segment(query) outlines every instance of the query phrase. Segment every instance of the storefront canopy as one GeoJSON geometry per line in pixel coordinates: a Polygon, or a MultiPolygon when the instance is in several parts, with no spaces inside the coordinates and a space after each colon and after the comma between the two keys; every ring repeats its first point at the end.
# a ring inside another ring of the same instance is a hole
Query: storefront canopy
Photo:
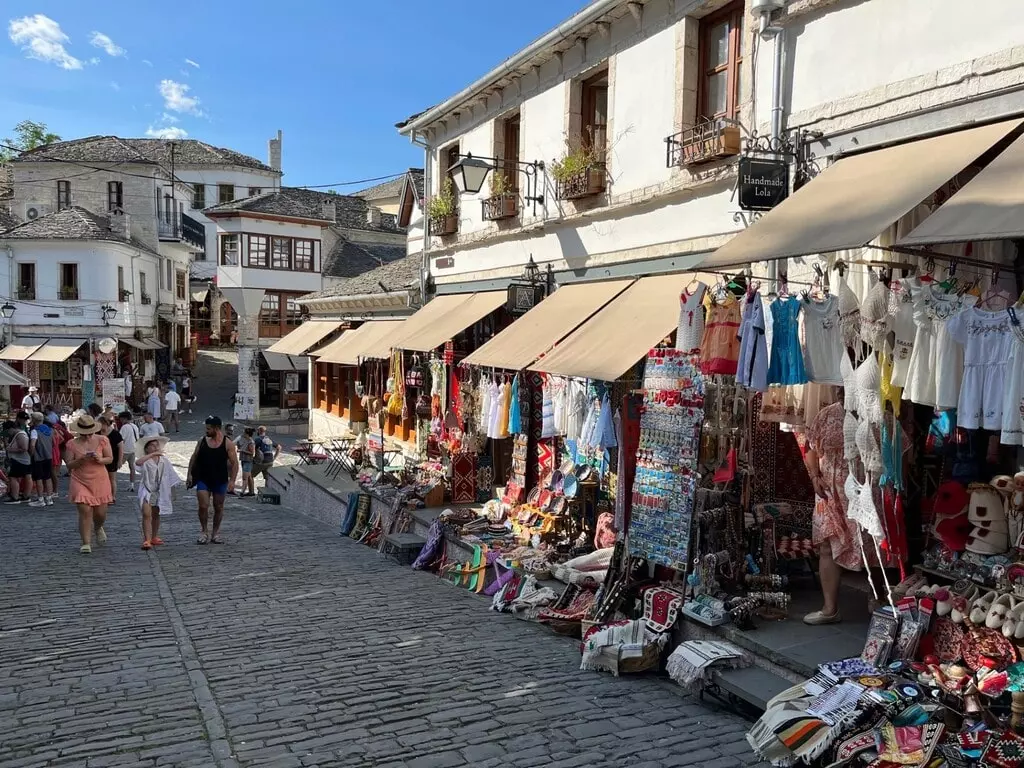
{"type": "Polygon", "coordinates": [[[209,291],[209,283],[195,282],[190,283],[190,298],[192,302],[204,303],[206,299],[209,291]]]}
{"type": "Polygon", "coordinates": [[[375,320],[367,322],[355,329],[344,332],[341,337],[317,351],[315,355],[319,362],[346,365],[358,365],[362,359],[368,356],[367,351],[379,347],[399,332],[404,320],[375,320]]]}
{"type": "Polygon", "coordinates": [[[267,350],[263,350],[262,354],[270,370],[277,371],[297,371],[304,372],[308,370],[308,358],[304,356],[297,356],[274,352],[267,350]]]}
{"type": "Polygon", "coordinates": [[[960,172],[1021,124],[1021,120],[1011,120],[916,141],[840,159],[745,230],[739,233],[699,265],[703,269],[745,266],[753,262],[825,253],[864,246],[960,172]]]}
{"type": "Polygon", "coordinates": [[[25,360],[42,346],[42,342],[28,341],[23,342],[15,342],[0,350],[0,360],[23,361],[25,360]]]}
{"type": "Polygon", "coordinates": [[[427,352],[445,343],[504,304],[507,299],[507,291],[496,291],[470,294],[455,294],[438,296],[406,320],[393,338],[386,338],[367,352],[366,357],[388,358],[392,347],[413,351],[427,352]]]}
{"type": "Polygon", "coordinates": [[[64,362],[82,346],[86,343],[87,339],[50,339],[26,359],[35,362],[64,362]]]}
{"type": "Polygon", "coordinates": [[[132,337],[118,337],[119,342],[131,347],[142,350],[152,349],[146,342],[132,337]]]}
{"type": "Polygon", "coordinates": [[[632,284],[632,280],[613,281],[566,285],[538,304],[462,361],[467,364],[520,371],[528,366],[632,284]]]}
{"type": "Polygon", "coordinates": [[[610,381],[618,379],[677,327],[679,316],[679,299],[681,291],[694,278],[691,273],[641,278],[620,294],[567,337],[550,352],[532,365],[530,369],[548,373],[610,381]]]}
{"type": "Polygon", "coordinates": [[[29,380],[19,373],[6,363],[0,362],[0,386],[29,386],[29,380]]]}
{"type": "Polygon", "coordinates": [[[344,324],[339,321],[307,321],[269,347],[267,351],[292,355],[304,355],[329,335],[339,329],[344,324]]]}
{"type": "Polygon", "coordinates": [[[899,241],[897,245],[928,245],[942,243],[967,242],[977,240],[1012,239],[1024,237],[1024,218],[1020,215],[1024,207],[1024,136],[1020,136],[975,177],[911,232],[899,241]]]}

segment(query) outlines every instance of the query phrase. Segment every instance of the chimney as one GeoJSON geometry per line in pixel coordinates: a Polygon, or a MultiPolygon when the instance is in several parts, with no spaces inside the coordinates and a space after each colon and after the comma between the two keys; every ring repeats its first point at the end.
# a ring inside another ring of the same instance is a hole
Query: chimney
{"type": "Polygon", "coordinates": [[[321,213],[322,217],[332,222],[336,222],[336,206],[333,200],[325,199],[321,201],[321,213]]]}
{"type": "Polygon", "coordinates": [[[281,160],[282,154],[282,131],[278,129],[276,138],[268,139],[268,164],[275,170],[280,171],[282,166],[281,160]]]}
{"type": "Polygon", "coordinates": [[[110,231],[122,238],[126,240],[131,239],[131,230],[130,215],[126,213],[113,213],[108,217],[110,231]]]}
{"type": "Polygon", "coordinates": [[[381,218],[382,212],[380,208],[370,205],[367,209],[367,224],[374,228],[380,228],[381,224],[381,218]]]}

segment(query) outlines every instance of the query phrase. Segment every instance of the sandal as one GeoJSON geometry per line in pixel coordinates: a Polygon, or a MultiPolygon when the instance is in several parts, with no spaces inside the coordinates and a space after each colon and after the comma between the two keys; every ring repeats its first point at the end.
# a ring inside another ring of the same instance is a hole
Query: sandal
{"type": "Polygon", "coordinates": [[[164,541],[159,537],[154,536],[149,542],[154,546],[159,546],[164,544],[164,541]]]}
{"type": "Polygon", "coordinates": [[[142,543],[141,548],[143,550],[148,550],[152,549],[152,542],[149,540],[147,540],[142,543]]]}
{"type": "Polygon", "coordinates": [[[209,540],[207,534],[204,533],[199,536],[196,543],[199,545],[204,545],[208,544],[209,540]]]}
{"type": "Polygon", "coordinates": [[[224,543],[222,539],[218,536],[214,536],[210,539],[210,543],[215,544],[222,544],[224,543]]]}

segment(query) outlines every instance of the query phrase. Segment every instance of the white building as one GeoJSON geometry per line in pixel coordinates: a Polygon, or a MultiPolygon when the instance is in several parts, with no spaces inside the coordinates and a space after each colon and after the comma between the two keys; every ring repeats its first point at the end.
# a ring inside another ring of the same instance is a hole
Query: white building
{"type": "Polygon", "coordinates": [[[302,324],[304,313],[299,297],[332,288],[355,276],[406,257],[406,235],[397,227],[395,215],[385,214],[362,198],[286,187],[277,190],[207,208],[204,213],[216,226],[217,289],[238,316],[239,369],[238,393],[245,406],[239,410],[237,418],[254,418],[257,412],[272,416],[275,411],[305,409],[308,404],[308,364],[304,347],[282,355],[265,350],[302,324]]]}
{"type": "Polygon", "coordinates": [[[550,266],[558,283],[687,270],[699,264],[755,217],[741,212],[736,193],[738,156],[756,135],[783,138],[798,155],[790,174],[805,182],[842,153],[871,149],[969,125],[1024,114],[1024,50],[1020,44],[1024,23],[1014,0],[990,0],[966,13],[954,0],[907,0],[895,4],[872,0],[597,0],[456,94],[400,124],[400,132],[424,147],[427,197],[442,198],[449,168],[469,152],[496,167],[479,193],[456,196],[454,216],[436,216],[425,239],[426,265],[440,295],[503,287],[531,258],[543,269],[550,266]],[[497,171],[504,171],[504,184],[492,188],[497,171]]]}

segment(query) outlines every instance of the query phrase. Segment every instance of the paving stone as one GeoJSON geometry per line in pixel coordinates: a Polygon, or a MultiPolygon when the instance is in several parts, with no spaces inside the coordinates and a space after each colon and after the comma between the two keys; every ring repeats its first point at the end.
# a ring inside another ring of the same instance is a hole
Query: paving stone
{"type": "MultiPolygon", "coordinates": [[[[234,498],[228,500],[223,547],[195,547],[195,498],[183,493],[161,528],[167,545],[146,554],[138,550],[138,513],[132,495],[122,492],[107,521],[108,542],[87,558],[77,555],[74,511],[64,503],[42,518],[27,509],[3,508],[5,578],[0,583],[5,626],[33,626],[0,644],[0,752],[4,766],[55,765],[231,768],[256,765],[420,768],[557,766],[561,768],[659,764],[755,765],[743,736],[748,723],[716,711],[654,679],[580,672],[578,645],[533,624],[488,612],[486,603],[429,575],[403,568],[305,515],[285,492],[281,506],[269,507],[234,498]],[[505,685],[495,683],[496,659],[516,659],[515,679],[505,685]],[[96,590],[97,582],[117,587],[96,590]]],[[[202,350],[206,401],[229,403],[236,373],[227,352],[202,350]]],[[[193,414],[166,448],[180,472],[203,428],[193,414]]]]}

